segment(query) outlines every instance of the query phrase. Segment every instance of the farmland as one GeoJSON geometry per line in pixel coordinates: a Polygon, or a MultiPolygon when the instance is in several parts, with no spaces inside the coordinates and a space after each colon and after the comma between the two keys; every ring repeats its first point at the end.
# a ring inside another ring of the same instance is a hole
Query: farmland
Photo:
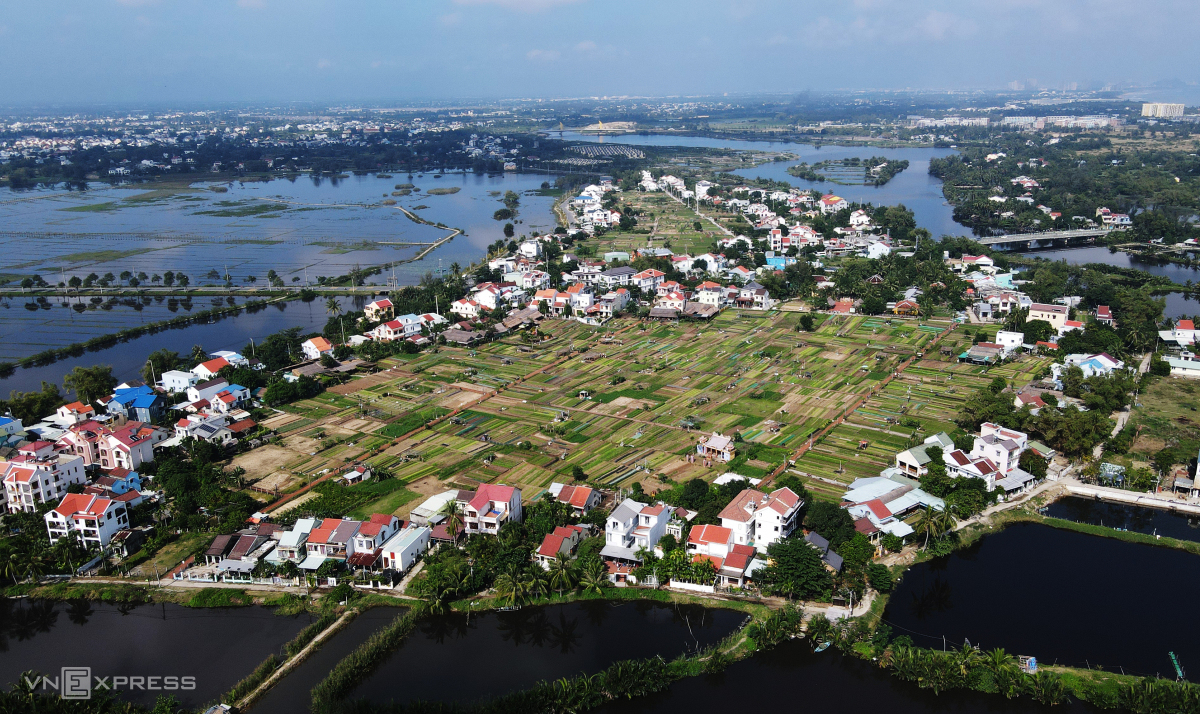
{"type": "Polygon", "coordinates": [[[515,335],[473,349],[446,347],[387,360],[379,373],[341,385],[313,399],[291,405],[278,421],[284,453],[265,461],[260,474],[247,467],[247,479],[272,479],[287,491],[359,459],[388,470],[404,489],[385,491],[359,511],[379,508],[403,514],[424,494],[492,481],[521,486],[528,500],[580,468],[590,483],[609,489],[628,488],[638,481],[649,493],[695,477],[710,480],[729,470],[753,477],[766,477],[816,434],[886,382],[909,358],[926,353],[809,449],[795,465],[819,496],[834,497],[853,478],[878,474],[913,437],[948,428],[963,397],[995,377],[1028,382],[1043,365],[1036,357],[990,370],[958,364],[941,350],[956,354],[968,338],[953,331],[936,348],[926,349],[952,324],[903,318],[818,315],[813,332],[797,332],[799,313],[788,311],[765,313],[726,310],[709,323],[657,324],[622,318],[597,328],[570,321],[543,322],[537,336],[515,335]],[[688,462],[700,435],[716,432],[737,436],[738,456],[732,464],[688,462]]]}

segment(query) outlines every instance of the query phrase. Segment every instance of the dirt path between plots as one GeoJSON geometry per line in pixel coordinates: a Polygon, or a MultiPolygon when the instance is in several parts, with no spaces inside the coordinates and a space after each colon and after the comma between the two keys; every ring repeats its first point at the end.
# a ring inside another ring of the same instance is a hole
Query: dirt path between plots
{"type": "MultiPolygon", "coordinates": [[[[853,403],[826,427],[810,437],[806,442],[793,452],[790,461],[794,463],[843,422],[858,409],[884,389],[918,359],[913,355],[898,365],[892,374],[883,379],[865,395],[853,403]]],[[[936,347],[944,338],[952,332],[955,326],[953,322],[933,339],[923,350],[930,351],[936,347]]],[[[761,488],[769,484],[789,467],[789,463],[785,462],[764,478],[759,487],[761,488]]]]}

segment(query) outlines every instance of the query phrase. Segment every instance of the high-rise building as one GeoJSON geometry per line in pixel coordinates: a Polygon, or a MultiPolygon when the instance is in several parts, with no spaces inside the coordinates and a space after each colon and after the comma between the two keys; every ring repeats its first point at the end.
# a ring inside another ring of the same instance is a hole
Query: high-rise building
{"type": "Polygon", "coordinates": [[[1185,104],[1159,103],[1144,103],[1142,107],[1142,117],[1168,118],[1181,117],[1184,112],[1185,104]]]}

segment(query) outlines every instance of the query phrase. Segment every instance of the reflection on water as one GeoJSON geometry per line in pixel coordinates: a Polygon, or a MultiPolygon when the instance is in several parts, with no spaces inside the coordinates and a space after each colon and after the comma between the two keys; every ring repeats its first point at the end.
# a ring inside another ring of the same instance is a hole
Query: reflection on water
{"type": "Polygon", "coordinates": [[[617,604],[604,601],[585,602],[474,615],[455,613],[427,618],[380,669],[358,687],[353,696],[378,702],[424,700],[472,701],[529,687],[538,681],[601,671],[616,661],[661,655],[667,659],[714,644],[740,625],[745,615],[735,611],[641,601],[617,604]]]}
{"type": "MultiPolygon", "coordinates": [[[[0,685],[12,684],[22,672],[30,669],[53,676],[63,667],[91,667],[95,676],[196,676],[196,690],[175,692],[182,703],[193,708],[219,696],[256,667],[267,655],[277,652],[309,622],[309,616],[279,617],[267,608],[193,609],[165,603],[145,605],[113,604],[80,600],[68,602],[0,599],[0,685]]],[[[152,705],[156,693],[134,691],[123,694],[129,701],[152,705]]]]}
{"type": "Polygon", "coordinates": [[[1075,496],[1068,496],[1055,501],[1042,511],[1047,516],[1123,530],[1165,536],[1183,540],[1200,541],[1200,517],[1156,508],[1124,505],[1075,496]]]}
{"type": "Polygon", "coordinates": [[[1200,573],[1197,556],[1186,552],[1072,532],[1037,524],[1020,524],[982,538],[972,548],[914,566],[906,572],[891,598],[883,619],[899,634],[909,634],[917,645],[929,647],[961,644],[965,639],[986,649],[1002,647],[1011,653],[1035,655],[1040,661],[1150,675],[1172,671],[1167,652],[1174,651],[1185,662],[1200,662],[1200,623],[1175,606],[1200,591],[1200,573]],[[1111,626],[1114,617],[1125,618],[1126,626],[1111,626]]]}

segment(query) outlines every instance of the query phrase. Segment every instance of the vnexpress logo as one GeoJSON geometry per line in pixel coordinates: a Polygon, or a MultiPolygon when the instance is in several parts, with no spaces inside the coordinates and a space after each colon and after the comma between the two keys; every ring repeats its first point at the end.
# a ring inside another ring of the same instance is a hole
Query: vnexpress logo
{"type": "Polygon", "coordinates": [[[196,689],[196,678],[192,676],[122,676],[92,677],[91,667],[62,667],[59,677],[38,676],[32,680],[26,678],[25,682],[31,692],[39,689],[58,692],[61,698],[72,700],[85,700],[91,698],[94,690],[123,691],[191,691],[196,689]]]}
{"type": "Polygon", "coordinates": [[[91,687],[92,679],[90,667],[62,667],[61,672],[61,687],[60,696],[64,699],[91,699],[91,687]]]}

